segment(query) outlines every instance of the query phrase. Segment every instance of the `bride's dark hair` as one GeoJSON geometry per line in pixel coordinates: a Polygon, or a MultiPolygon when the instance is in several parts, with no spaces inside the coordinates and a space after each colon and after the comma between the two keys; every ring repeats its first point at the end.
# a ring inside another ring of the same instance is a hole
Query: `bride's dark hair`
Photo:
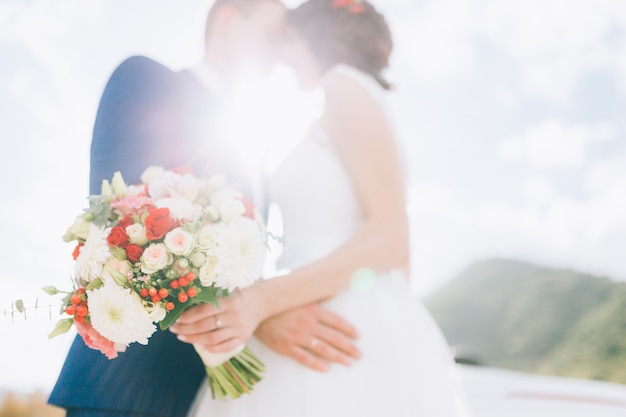
{"type": "Polygon", "coordinates": [[[354,67],[371,76],[382,86],[386,89],[390,89],[391,85],[386,81],[382,73],[389,66],[389,58],[393,48],[393,43],[391,33],[384,16],[380,13],[367,1],[351,0],[309,0],[296,8],[289,11],[287,17],[287,21],[307,43],[323,72],[338,64],[345,64],[354,67]]]}

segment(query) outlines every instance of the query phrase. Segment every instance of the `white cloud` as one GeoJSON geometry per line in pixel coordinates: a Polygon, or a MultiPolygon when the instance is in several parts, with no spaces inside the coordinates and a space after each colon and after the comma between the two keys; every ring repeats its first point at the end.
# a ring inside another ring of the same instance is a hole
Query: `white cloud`
{"type": "Polygon", "coordinates": [[[626,18],[626,8],[621,0],[576,1],[568,0],[530,0],[517,2],[494,0],[479,1],[481,8],[479,29],[480,33],[505,54],[511,57],[518,66],[524,87],[528,95],[551,101],[561,102],[571,97],[580,80],[591,71],[610,68],[614,65],[613,58],[619,56],[619,51],[607,41],[612,37],[625,38],[626,18]]]}
{"type": "Polygon", "coordinates": [[[523,160],[538,166],[557,166],[578,167],[585,161],[587,148],[590,144],[614,139],[615,132],[611,123],[605,122],[592,125],[579,124],[567,125],[559,120],[549,119],[530,129],[520,136],[512,136],[505,139],[501,142],[499,149],[501,157],[507,160],[523,160]]]}
{"type": "Polygon", "coordinates": [[[474,61],[474,48],[472,36],[477,21],[473,14],[471,0],[439,0],[424,3],[407,14],[406,5],[404,10],[399,9],[406,14],[399,15],[396,24],[393,28],[396,35],[398,53],[405,61],[398,64],[408,66],[412,75],[423,80],[444,80],[448,78],[463,77],[470,74],[474,61]]]}

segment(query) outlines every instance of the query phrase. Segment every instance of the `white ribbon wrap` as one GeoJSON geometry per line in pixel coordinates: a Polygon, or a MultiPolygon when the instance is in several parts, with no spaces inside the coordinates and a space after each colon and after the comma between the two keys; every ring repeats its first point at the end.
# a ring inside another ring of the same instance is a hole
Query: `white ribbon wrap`
{"type": "Polygon", "coordinates": [[[211,352],[205,349],[202,345],[198,344],[193,344],[194,347],[201,359],[205,366],[212,368],[218,367],[232,358],[241,352],[245,348],[245,344],[240,345],[232,351],[225,353],[217,353],[211,352]]]}

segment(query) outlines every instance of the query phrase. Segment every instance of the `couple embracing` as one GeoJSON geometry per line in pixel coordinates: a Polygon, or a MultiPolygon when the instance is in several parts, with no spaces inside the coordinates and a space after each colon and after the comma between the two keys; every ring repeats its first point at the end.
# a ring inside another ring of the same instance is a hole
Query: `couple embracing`
{"type": "Polygon", "coordinates": [[[207,17],[203,60],[195,67],[175,72],[145,57],[130,57],[113,72],[102,95],[94,127],[91,151],[90,192],[97,195],[101,182],[118,170],[132,184],[149,165],[171,168],[191,164],[198,173],[226,172],[263,207],[270,202],[279,207],[284,225],[284,247],[277,267],[286,274],[266,279],[219,301],[220,309],[208,303],[190,309],[168,330],[155,333],[147,346],[134,344],[112,361],[76,337],[48,402],[66,409],[68,417],[266,417],[400,416],[455,417],[471,415],[445,339],[425,308],[409,292],[409,244],[402,157],[381,100],[389,86],[383,77],[392,49],[392,38],[385,19],[367,0],[310,0],[289,11],[277,0],[216,0],[207,17]],[[323,91],[325,99],[322,115],[268,179],[252,172],[242,161],[242,150],[220,139],[220,111],[242,69],[255,68],[267,72],[278,59],[292,68],[302,89],[323,91]],[[228,402],[212,400],[204,368],[192,344],[199,344],[213,352],[228,352],[243,342],[265,363],[267,372],[250,394],[228,402]],[[369,285],[353,285],[361,279],[369,285]]]}

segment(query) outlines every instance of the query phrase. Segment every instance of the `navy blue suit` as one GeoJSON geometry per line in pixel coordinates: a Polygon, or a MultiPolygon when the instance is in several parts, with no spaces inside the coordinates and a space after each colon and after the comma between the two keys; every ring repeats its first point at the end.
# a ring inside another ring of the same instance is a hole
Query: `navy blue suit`
{"type": "MultiPolygon", "coordinates": [[[[150,165],[159,165],[169,168],[188,164],[199,155],[199,150],[210,141],[210,130],[204,129],[215,118],[217,106],[212,105],[213,96],[187,71],[174,72],[154,61],[144,57],[130,57],[114,71],[103,92],[94,127],[91,149],[90,182],[90,194],[100,194],[102,179],[110,179],[115,171],[120,170],[127,183],[137,183],[142,172],[150,165]]],[[[87,347],[79,336],[75,338],[55,386],[49,398],[49,403],[68,409],[68,417],[104,417],[141,416],[181,417],[185,416],[205,374],[202,363],[191,345],[180,342],[170,331],[157,331],[151,338],[148,345],[131,344],[126,351],[110,361],[100,352],[87,347]]],[[[211,151],[214,161],[220,145],[216,140],[211,151]]]]}

